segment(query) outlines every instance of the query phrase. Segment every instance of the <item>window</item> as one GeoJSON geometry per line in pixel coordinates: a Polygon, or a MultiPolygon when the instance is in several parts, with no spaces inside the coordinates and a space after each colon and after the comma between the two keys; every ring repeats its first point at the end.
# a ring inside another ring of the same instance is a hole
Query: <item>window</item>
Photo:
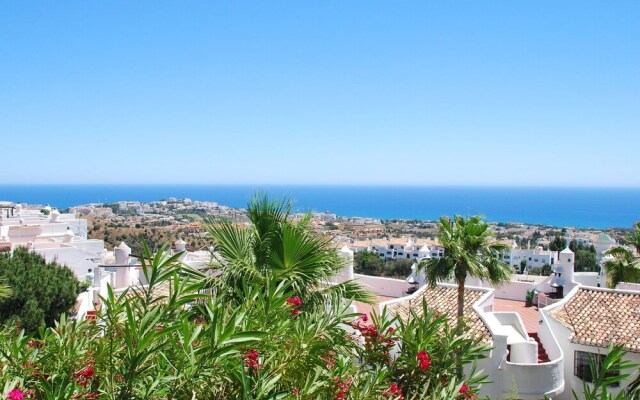
{"type": "MultiPolygon", "coordinates": [[[[604,355],[576,350],[574,353],[574,375],[586,382],[593,382],[593,377],[590,365],[591,359],[595,361],[596,368],[600,368],[606,356],[604,355]]],[[[615,376],[619,375],[619,371],[613,371],[608,374],[608,376],[615,376]]],[[[618,387],[620,383],[615,383],[610,386],[618,387]]]]}
{"type": "Polygon", "coordinates": [[[389,247],[390,249],[394,249],[394,245],[390,245],[389,247]]]}
{"type": "Polygon", "coordinates": [[[407,254],[407,257],[408,259],[412,257],[411,256],[410,254],[407,254]]]}

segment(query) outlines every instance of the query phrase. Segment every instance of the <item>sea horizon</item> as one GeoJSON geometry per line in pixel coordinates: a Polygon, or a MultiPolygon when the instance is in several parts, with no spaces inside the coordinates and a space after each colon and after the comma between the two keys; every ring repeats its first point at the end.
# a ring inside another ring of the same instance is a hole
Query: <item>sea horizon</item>
{"type": "Polygon", "coordinates": [[[441,216],[454,214],[469,215],[482,214],[491,222],[516,222],[564,227],[606,229],[611,227],[630,228],[634,222],[640,219],[640,188],[630,187],[487,186],[455,185],[421,185],[271,184],[146,184],[0,184],[0,200],[33,204],[50,205],[62,209],[77,205],[92,203],[111,203],[119,201],[134,201],[147,202],[163,200],[170,197],[189,198],[195,201],[210,201],[236,208],[244,208],[249,200],[257,193],[263,192],[275,197],[286,197],[294,202],[294,210],[304,212],[311,211],[332,213],[345,217],[367,217],[383,219],[403,219],[436,220],[441,216]]]}

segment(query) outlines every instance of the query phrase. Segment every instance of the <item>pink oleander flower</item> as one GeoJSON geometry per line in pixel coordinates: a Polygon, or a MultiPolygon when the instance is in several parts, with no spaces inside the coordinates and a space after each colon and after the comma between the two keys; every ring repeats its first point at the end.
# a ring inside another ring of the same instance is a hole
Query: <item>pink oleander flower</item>
{"type": "Polygon", "coordinates": [[[259,353],[254,349],[250,349],[242,356],[245,362],[245,364],[248,368],[253,369],[258,369],[260,368],[260,364],[258,363],[259,353]]]}
{"type": "Polygon", "coordinates": [[[428,354],[424,351],[419,351],[417,354],[417,359],[419,360],[419,364],[418,368],[425,371],[429,369],[430,367],[431,359],[428,354]]]}
{"type": "Polygon", "coordinates": [[[300,311],[296,309],[292,309],[294,310],[291,310],[291,315],[294,316],[294,317],[299,315],[300,311]]]}
{"type": "Polygon", "coordinates": [[[398,400],[402,400],[404,399],[402,391],[396,383],[390,385],[390,387],[386,390],[382,393],[388,397],[391,397],[398,400]]]}
{"type": "Polygon", "coordinates": [[[286,303],[289,305],[296,307],[300,307],[302,304],[302,303],[301,299],[297,296],[293,296],[286,300],[286,303]]]}
{"type": "Polygon", "coordinates": [[[24,394],[21,390],[17,389],[12,389],[7,395],[7,399],[10,400],[23,400],[24,396],[24,394]]]}

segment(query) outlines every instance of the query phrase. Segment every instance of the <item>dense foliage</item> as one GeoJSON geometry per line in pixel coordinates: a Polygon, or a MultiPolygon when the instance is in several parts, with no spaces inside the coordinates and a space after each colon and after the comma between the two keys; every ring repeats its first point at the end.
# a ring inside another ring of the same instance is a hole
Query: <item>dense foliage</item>
{"type": "Polygon", "coordinates": [[[268,278],[258,284],[246,283],[233,290],[202,290],[208,281],[176,264],[177,257],[168,257],[159,253],[145,269],[150,286],[117,294],[109,293],[96,320],[71,321],[63,317],[53,328],[41,329],[38,336],[27,336],[13,326],[5,326],[0,334],[0,386],[5,396],[45,399],[101,398],[105,399],[467,399],[475,397],[481,378],[472,372],[462,381],[455,376],[459,364],[470,365],[488,349],[464,335],[459,337],[448,325],[446,318],[430,312],[425,305],[424,316],[415,315],[406,322],[387,316],[372,319],[350,312],[346,302],[311,303],[306,295],[298,296],[294,283],[268,278]],[[454,351],[462,356],[457,359],[450,356],[454,351]]]}
{"type": "Polygon", "coordinates": [[[18,247],[12,253],[0,254],[0,275],[7,283],[11,290],[10,296],[0,300],[0,322],[8,324],[18,324],[28,331],[34,331],[43,326],[52,326],[62,313],[68,311],[75,303],[80,290],[80,284],[70,269],[55,262],[47,263],[43,257],[22,247],[18,247]]]}
{"type": "Polygon", "coordinates": [[[225,220],[209,220],[206,228],[214,242],[216,252],[214,266],[221,273],[208,281],[208,285],[220,291],[224,291],[237,301],[244,301],[243,297],[235,293],[235,289],[247,284],[263,286],[269,281],[290,286],[294,295],[304,297],[314,302],[342,299],[370,302],[374,300],[374,296],[352,280],[328,285],[343,269],[346,261],[338,256],[335,246],[328,237],[314,233],[309,226],[310,217],[297,221],[291,220],[291,203],[284,201],[271,201],[265,196],[256,196],[247,206],[247,214],[251,224],[247,225],[225,220]]]}
{"type": "Polygon", "coordinates": [[[635,256],[640,253],[640,222],[637,222],[631,235],[627,236],[625,240],[632,250],[622,246],[614,247],[606,252],[615,258],[604,265],[607,275],[608,285],[615,288],[620,282],[640,283],[640,259],[635,256]]]}
{"type": "Polygon", "coordinates": [[[406,279],[411,273],[411,267],[415,261],[410,259],[401,258],[388,260],[384,260],[379,257],[378,253],[369,251],[359,251],[354,254],[354,272],[361,274],[402,279],[406,279]]]}

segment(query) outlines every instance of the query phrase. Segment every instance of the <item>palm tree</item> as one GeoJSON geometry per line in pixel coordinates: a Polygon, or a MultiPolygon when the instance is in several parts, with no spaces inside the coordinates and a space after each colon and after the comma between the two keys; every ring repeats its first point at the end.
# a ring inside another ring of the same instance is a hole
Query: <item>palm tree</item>
{"type": "Polygon", "coordinates": [[[630,245],[634,247],[636,252],[640,254],[640,221],[639,221],[634,224],[634,229],[631,235],[627,236],[626,239],[629,244],[630,245]]]}
{"type": "Polygon", "coordinates": [[[607,276],[607,283],[609,287],[614,288],[620,283],[623,282],[635,283],[640,281],[640,260],[634,259],[633,252],[623,247],[615,247],[606,251],[606,254],[613,256],[614,259],[606,262],[604,266],[607,276]]]}
{"type": "MultiPolygon", "coordinates": [[[[635,258],[633,251],[621,246],[617,246],[606,251],[606,254],[613,256],[614,259],[605,263],[604,267],[607,274],[607,280],[608,286],[614,288],[621,282],[628,282],[633,283],[640,282],[640,259],[635,258]]],[[[626,237],[626,241],[634,248],[637,253],[640,253],[640,222],[634,223],[634,230],[631,235],[626,237]]]]}
{"type": "Polygon", "coordinates": [[[498,243],[488,225],[479,215],[467,218],[455,214],[453,221],[446,217],[441,217],[438,224],[439,231],[438,238],[440,244],[444,249],[444,256],[440,258],[429,259],[420,263],[420,268],[426,270],[426,277],[429,284],[433,286],[440,281],[452,281],[458,284],[457,302],[458,330],[462,329],[464,317],[464,301],[465,283],[468,277],[476,277],[490,282],[495,285],[499,285],[510,278],[511,270],[510,266],[500,260],[499,254],[507,250],[508,246],[498,243]]]}
{"type": "Polygon", "coordinates": [[[311,232],[309,215],[298,222],[291,221],[291,203],[285,200],[275,201],[271,200],[265,195],[258,195],[248,204],[247,215],[251,223],[247,226],[228,220],[211,220],[204,226],[214,240],[216,253],[219,257],[214,265],[222,274],[217,278],[210,280],[210,284],[232,290],[248,285],[286,284],[292,293],[301,297],[307,301],[318,301],[330,298],[356,300],[370,303],[374,301],[374,296],[354,281],[348,281],[337,284],[329,284],[332,278],[343,268],[343,264],[329,238],[311,232]]]}

